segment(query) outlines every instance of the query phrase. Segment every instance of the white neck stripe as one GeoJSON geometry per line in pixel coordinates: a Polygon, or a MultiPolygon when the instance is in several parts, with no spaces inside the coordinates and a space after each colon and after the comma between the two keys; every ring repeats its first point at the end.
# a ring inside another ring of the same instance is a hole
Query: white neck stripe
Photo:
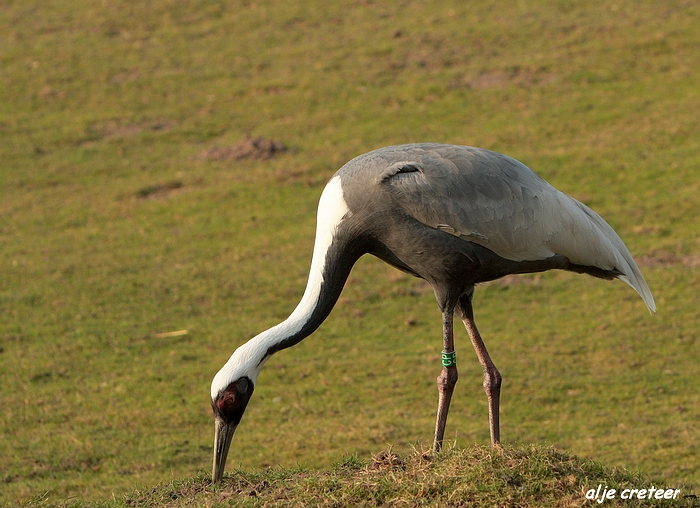
{"type": "Polygon", "coordinates": [[[258,375],[265,362],[268,350],[301,330],[309,320],[318,303],[323,282],[323,272],[328,252],[332,244],[339,224],[350,211],[344,199],[340,178],[336,175],[325,187],[318,206],[316,235],[309,277],[303,297],[289,317],[281,323],[259,334],[238,348],[215,377],[211,386],[212,400],[233,381],[245,375],[255,383],[258,375]]]}

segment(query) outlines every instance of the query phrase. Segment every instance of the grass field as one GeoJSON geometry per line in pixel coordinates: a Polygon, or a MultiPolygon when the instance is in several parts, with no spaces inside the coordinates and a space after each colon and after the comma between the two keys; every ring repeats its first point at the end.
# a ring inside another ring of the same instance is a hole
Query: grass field
{"type": "MultiPolygon", "coordinates": [[[[324,183],[346,160],[371,149],[404,142],[433,141],[480,146],[516,156],[556,186],[597,210],[618,231],[642,267],[659,307],[653,317],[628,286],[560,272],[520,277],[477,289],[476,320],[503,378],[502,437],[510,445],[549,445],[614,466],[638,470],[668,485],[697,486],[700,479],[699,309],[700,233],[700,5],[692,1],[599,3],[579,1],[457,2],[304,2],[57,0],[50,2],[5,0],[0,7],[0,500],[103,500],[161,482],[189,477],[210,467],[213,426],[208,393],[211,378],[239,344],[288,316],[303,292],[313,243],[316,204],[324,183]],[[289,148],[265,160],[217,157],[249,135],[278,140],[289,148]]],[[[367,257],[357,265],[335,311],[314,336],[268,362],[229,455],[229,467],[252,471],[271,466],[325,468],[351,453],[364,460],[391,445],[399,453],[432,439],[440,347],[440,316],[429,287],[367,257]]],[[[464,332],[459,331],[460,377],[446,435],[461,448],[489,442],[481,372],[464,332]]]]}

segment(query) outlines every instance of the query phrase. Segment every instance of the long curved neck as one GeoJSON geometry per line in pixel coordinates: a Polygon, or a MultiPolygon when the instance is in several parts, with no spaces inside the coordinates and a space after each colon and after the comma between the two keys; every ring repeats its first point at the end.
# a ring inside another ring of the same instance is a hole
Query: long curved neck
{"type": "Polygon", "coordinates": [[[285,321],[259,334],[236,350],[227,364],[222,370],[226,371],[236,365],[246,364],[257,374],[270,356],[278,351],[293,346],[315,331],[330,313],[336,302],[355,262],[364,253],[361,240],[351,232],[352,214],[345,201],[340,178],[336,175],[326,186],[321,196],[318,209],[316,235],[309,277],[303,297],[295,309],[285,321]]]}
{"type": "Polygon", "coordinates": [[[266,361],[275,353],[298,343],[316,330],[327,317],[335,305],[354,264],[363,252],[357,247],[358,243],[353,241],[345,241],[339,238],[323,249],[315,248],[308,282],[303,296],[296,308],[287,319],[275,326],[257,335],[235,350],[227,362],[219,371],[212,382],[212,401],[216,398],[221,389],[245,374],[254,384],[266,361]]]}
{"type": "Polygon", "coordinates": [[[311,270],[305,292],[300,302],[290,316],[283,322],[251,339],[267,346],[264,359],[281,350],[292,346],[298,343],[316,330],[329,315],[337,301],[353,266],[362,253],[352,245],[352,241],[337,237],[325,253],[321,262],[317,264],[317,253],[315,249],[311,270]]]}

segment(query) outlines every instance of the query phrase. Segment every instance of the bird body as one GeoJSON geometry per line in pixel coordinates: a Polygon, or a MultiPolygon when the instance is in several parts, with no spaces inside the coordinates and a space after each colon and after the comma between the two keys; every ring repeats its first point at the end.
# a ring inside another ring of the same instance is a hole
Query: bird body
{"type": "MultiPolygon", "coordinates": [[[[454,312],[463,320],[484,370],[484,387],[488,395],[492,442],[499,442],[498,407],[501,379],[474,325],[471,301],[475,285],[511,274],[563,269],[607,279],[620,278],[632,286],[640,295],[651,312],[655,310],[653,296],[627,248],[611,227],[590,208],[555,189],[523,164],[505,155],[472,147],[428,143],[393,146],[376,150],[352,159],[337,172],[324,189],[319,202],[316,236],[308,282],[302,299],[289,318],[239,347],[212,381],[211,395],[217,428],[215,441],[214,480],[220,479],[233,432],[240,421],[263,365],[274,353],[294,345],[313,332],[331,312],[355,262],[364,254],[371,254],[401,270],[430,282],[443,315],[443,340],[446,353],[453,353],[452,316],[454,312]]],[[[439,450],[452,391],[457,378],[456,365],[448,365],[438,379],[440,394],[435,446],[439,450]]]]}
{"type": "MultiPolygon", "coordinates": [[[[649,308],[654,310],[653,298],[631,255],[618,235],[599,215],[578,201],[557,190],[523,164],[507,156],[479,148],[433,144],[412,144],[379,149],[352,160],[336,173],[343,183],[344,198],[350,210],[361,210],[366,217],[371,209],[372,219],[381,223],[403,219],[422,231],[409,239],[401,227],[388,227],[398,238],[399,247],[412,240],[428,241],[432,247],[454,245],[460,252],[479,244],[506,261],[546,261],[553,256],[565,256],[576,271],[612,278],[620,276],[639,292],[649,308]],[[468,245],[453,242],[436,232],[444,232],[466,241],[468,245]],[[357,179],[362,185],[352,185],[357,179]]],[[[490,264],[483,280],[470,271],[476,284],[504,275],[500,271],[514,268],[505,263],[497,268],[490,264]]],[[[403,257],[412,264],[419,260],[412,251],[403,257]]],[[[439,264],[429,261],[430,268],[439,264]]]]}

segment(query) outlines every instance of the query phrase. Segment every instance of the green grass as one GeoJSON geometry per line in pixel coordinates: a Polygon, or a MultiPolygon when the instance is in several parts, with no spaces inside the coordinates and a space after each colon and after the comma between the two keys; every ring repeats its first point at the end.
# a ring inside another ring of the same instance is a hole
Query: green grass
{"type": "MultiPolygon", "coordinates": [[[[491,354],[503,375],[502,434],[507,444],[552,446],[611,465],[641,471],[670,485],[700,482],[697,303],[700,280],[700,189],[699,8],[694,2],[468,2],[302,2],[109,2],[6,2],[0,5],[0,452],[0,502],[29,499],[98,501],[156,483],[188,477],[210,464],[213,428],[208,397],[210,379],[239,344],[288,316],[303,291],[312,248],[316,205],[323,185],[338,167],[357,154],[389,144],[428,140],[473,145],[504,152],[525,162],[556,186],[592,206],[615,227],[639,261],[658,302],[659,313],[651,318],[628,286],[562,273],[548,273],[477,289],[476,316],[491,354]],[[290,149],[266,161],[213,161],[201,156],[207,149],[235,144],[249,133],[283,141],[290,149]],[[168,338],[157,333],[188,329],[188,334],[168,338]]],[[[325,469],[349,452],[364,460],[391,444],[399,454],[432,437],[439,365],[440,317],[429,288],[368,257],[357,265],[335,311],[314,336],[268,362],[232,447],[229,464],[251,474],[266,467],[325,469]]],[[[457,336],[461,376],[446,432],[460,446],[489,442],[480,370],[463,332],[457,336]]]]}

